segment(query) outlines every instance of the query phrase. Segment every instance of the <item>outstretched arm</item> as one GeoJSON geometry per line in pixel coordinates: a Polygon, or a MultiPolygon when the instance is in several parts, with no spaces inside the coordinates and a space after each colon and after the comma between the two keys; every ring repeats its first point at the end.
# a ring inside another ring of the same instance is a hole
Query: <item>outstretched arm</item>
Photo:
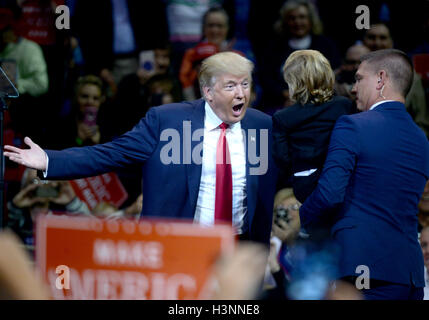
{"type": "Polygon", "coordinates": [[[60,179],[67,180],[93,176],[112,171],[137,162],[142,163],[153,153],[159,141],[159,122],[157,108],[152,108],[146,115],[132,130],[112,141],[107,143],[88,147],[79,147],[71,148],[60,151],[46,150],[46,152],[37,145],[32,142],[29,138],[25,140],[26,144],[30,146],[30,149],[21,149],[11,146],[7,146],[5,154],[13,161],[18,163],[38,170],[47,171],[47,179],[60,179]]]}
{"type": "Polygon", "coordinates": [[[337,121],[331,137],[328,153],[320,179],[316,188],[303,204],[299,212],[302,226],[306,228],[309,224],[317,222],[326,211],[334,207],[343,203],[349,181],[355,167],[359,150],[359,139],[357,131],[354,124],[348,116],[342,116],[337,121]]]}
{"type": "Polygon", "coordinates": [[[46,152],[42,149],[28,137],[25,136],[24,143],[31,148],[27,149],[22,149],[9,145],[5,145],[4,149],[5,149],[4,155],[8,157],[12,161],[25,166],[33,169],[45,171],[47,168],[47,159],[46,152]]]}

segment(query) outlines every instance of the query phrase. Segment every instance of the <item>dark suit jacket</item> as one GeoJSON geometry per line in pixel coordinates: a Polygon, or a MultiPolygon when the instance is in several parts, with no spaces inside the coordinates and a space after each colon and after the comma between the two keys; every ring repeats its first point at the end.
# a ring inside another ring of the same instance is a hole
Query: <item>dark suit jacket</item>
{"type": "Polygon", "coordinates": [[[340,261],[340,276],[358,276],[361,272],[356,272],[357,265],[367,265],[370,272],[370,278],[399,284],[412,284],[418,287],[424,287],[423,258],[417,235],[417,206],[425,185],[429,177],[429,143],[421,129],[415,124],[402,103],[396,102],[385,102],[372,110],[339,118],[333,131],[325,165],[317,187],[300,209],[301,222],[305,227],[315,222],[327,209],[338,206],[340,210],[330,233],[342,249],[340,261]]]}
{"type": "MultiPolygon", "coordinates": [[[[146,115],[133,129],[109,143],[90,147],[72,148],[61,151],[46,151],[49,158],[48,179],[73,179],[101,174],[135,163],[141,163],[143,170],[143,200],[142,216],[174,217],[192,219],[194,216],[199,189],[202,165],[187,158],[192,152],[199,152],[198,146],[202,147],[203,137],[190,139],[196,130],[204,128],[205,101],[201,99],[196,101],[171,104],[150,109],[146,115]],[[172,146],[172,139],[179,143],[177,163],[164,164],[160,155],[172,146]],[[190,121],[190,126],[184,125],[184,121],[190,121]]],[[[248,109],[240,124],[246,133],[246,150],[257,150],[258,157],[261,150],[266,156],[266,173],[259,175],[252,174],[260,169],[259,173],[264,173],[265,169],[247,154],[246,171],[247,213],[243,229],[248,239],[268,243],[271,229],[276,170],[271,154],[271,117],[254,109],[248,109]],[[266,133],[266,142],[259,139],[266,133]]]]}
{"type": "Polygon", "coordinates": [[[274,141],[273,150],[273,156],[280,169],[284,172],[285,176],[289,176],[294,173],[315,168],[319,171],[308,177],[292,178],[295,194],[299,201],[303,202],[308,195],[312,192],[316,185],[327,154],[330,136],[336,121],[340,116],[352,113],[352,102],[347,98],[338,96],[334,96],[331,100],[321,105],[307,104],[303,105],[297,104],[285,108],[275,113],[273,117],[273,137],[274,141]]]}

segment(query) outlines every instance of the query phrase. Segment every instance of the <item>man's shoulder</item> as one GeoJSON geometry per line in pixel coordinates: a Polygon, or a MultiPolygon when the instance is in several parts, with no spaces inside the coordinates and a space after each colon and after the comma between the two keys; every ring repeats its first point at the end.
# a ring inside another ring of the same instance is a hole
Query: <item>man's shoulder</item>
{"type": "Polygon", "coordinates": [[[185,101],[178,103],[171,103],[153,107],[148,111],[151,113],[157,113],[159,117],[166,118],[164,117],[171,118],[182,119],[183,117],[187,117],[195,111],[195,109],[200,107],[203,108],[204,106],[204,101],[200,99],[201,100],[189,101],[185,101]]]}
{"type": "Polygon", "coordinates": [[[272,122],[272,117],[269,115],[259,110],[252,108],[248,108],[246,112],[246,114],[247,118],[253,122],[258,123],[264,126],[267,125],[271,126],[272,122]]]}

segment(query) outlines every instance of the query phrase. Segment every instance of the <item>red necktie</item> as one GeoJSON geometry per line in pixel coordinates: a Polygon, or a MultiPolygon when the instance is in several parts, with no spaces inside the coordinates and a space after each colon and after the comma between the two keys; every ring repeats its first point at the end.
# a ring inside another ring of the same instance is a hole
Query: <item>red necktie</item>
{"type": "Polygon", "coordinates": [[[215,206],[215,223],[220,221],[232,223],[232,173],[229,149],[226,137],[226,129],[228,128],[228,124],[223,123],[219,126],[222,130],[217,144],[216,163],[216,183],[215,206]]]}

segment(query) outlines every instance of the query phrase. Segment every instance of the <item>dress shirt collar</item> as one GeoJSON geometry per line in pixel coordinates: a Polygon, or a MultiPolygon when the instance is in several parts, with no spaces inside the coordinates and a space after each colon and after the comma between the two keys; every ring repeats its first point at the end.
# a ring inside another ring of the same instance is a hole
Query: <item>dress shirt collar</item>
{"type": "Polygon", "coordinates": [[[394,100],[384,100],[379,102],[378,102],[372,105],[369,110],[371,110],[378,106],[379,105],[383,103],[390,102],[394,102],[394,100]]]}
{"type": "MultiPolygon", "coordinates": [[[[214,129],[218,128],[221,123],[223,122],[215,113],[206,100],[205,105],[205,129],[209,131],[211,131],[214,129]]],[[[240,121],[229,126],[230,130],[232,131],[241,130],[241,126],[240,121]]]]}

